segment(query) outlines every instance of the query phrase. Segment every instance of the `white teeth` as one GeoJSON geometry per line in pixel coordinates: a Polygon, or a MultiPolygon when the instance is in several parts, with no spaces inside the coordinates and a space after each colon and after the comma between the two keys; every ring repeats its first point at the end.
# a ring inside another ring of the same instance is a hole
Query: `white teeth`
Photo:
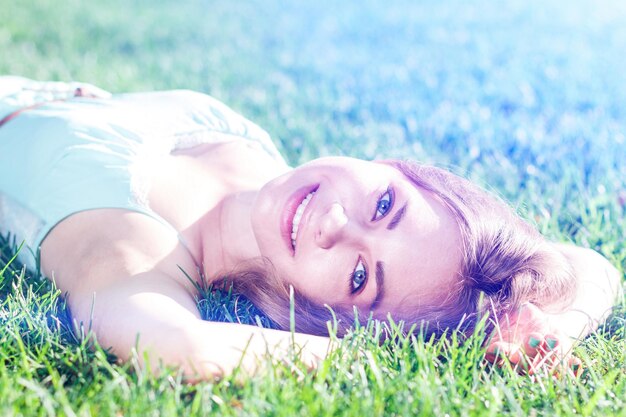
{"type": "Polygon", "coordinates": [[[292,246],[295,250],[295,245],[299,224],[305,209],[315,192],[310,192],[304,199],[297,208],[293,218],[292,225],[291,239],[292,243],[292,246]]]}

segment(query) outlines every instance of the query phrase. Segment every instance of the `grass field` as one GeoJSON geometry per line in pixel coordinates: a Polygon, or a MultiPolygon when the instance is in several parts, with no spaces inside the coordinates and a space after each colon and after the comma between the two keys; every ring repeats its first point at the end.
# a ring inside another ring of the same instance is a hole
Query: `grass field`
{"type": "MultiPolygon", "coordinates": [[[[557,241],[569,241],[601,252],[624,274],[626,257],[626,5],[608,0],[537,1],[388,1],[301,1],[107,0],[0,0],[0,73],[42,79],[87,81],[114,92],[188,88],[212,94],[267,129],[293,165],[321,155],[341,154],[367,158],[409,157],[453,169],[505,197],[546,235],[557,241]]],[[[91,349],[85,336],[70,329],[60,294],[35,273],[8,261],[14,255],[11,242],[2,241],[0,271],[0,416],[151,416],[230,415],[260,416],[563,415],[626,416],[626,309],[622,306],[603,331],[586,339],[575,349],[587,369],[581,377],[519,376],[509,368],[495,369],[484,364],[478,337],[461,347],[403,337],[379,347],[370,335],[376,328],[358,329],[312,374],[297,363],[269,364],[266,372],[252,378],[228,378],[216,383],[185,385],[175,370],[159,377],[148,376],[133,363],[117,366],[102,348],[91,349]]],[[[214,316],[233,318],[214,304],[208,308],[214,316]]]]}

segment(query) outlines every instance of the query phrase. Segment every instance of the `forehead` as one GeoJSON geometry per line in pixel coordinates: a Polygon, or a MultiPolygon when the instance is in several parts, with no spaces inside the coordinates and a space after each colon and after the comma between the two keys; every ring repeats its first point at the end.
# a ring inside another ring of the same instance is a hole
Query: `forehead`
{"type": "MultiPolygon", "coordinates": [[[[441,304],[445,302],[458,279],[462,261],[461,238],[457,222],[451,211],[436,195],[417,186],[403,176],[396,186],[398,190],[395,204],[407,204],[406,214],[397,228],[387,231],[388,237],[377,249],[378,256],[385,265],[385,294],[377,309],[378,313],[384,314],[399,310],[409,311],[425,305],[441,304]]],[[[401,208],[395,205],[394,210],[401,208]]]]}
{"type": "Polygon", "coordinates": [[[330,173],[334,172],[335,175],[348,175],[350,182],[365,183],[370,183],[377,180],[384,180],[393,177],[399,177],[406,178],[401,172],[391,165],[383,162],[364,160],[350,157],[336,156],[331,156],[314,159],[303,165],[301,168],[326,169],[331,169],[330,173]]]}

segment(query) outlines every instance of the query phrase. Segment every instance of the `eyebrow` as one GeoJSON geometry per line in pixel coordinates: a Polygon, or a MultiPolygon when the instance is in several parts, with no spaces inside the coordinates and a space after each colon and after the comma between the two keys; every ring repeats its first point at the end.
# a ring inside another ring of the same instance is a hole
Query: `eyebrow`
{"type": "Polygon", "coordinates": [[[390,222],[387,226],[387,230],[392,230],[396,228],[404,216],[406,212],[407,206],[408,203],[405,203],[403,207],[398,210],[397,211],[390,222]]]}
{"type": "MultiPolygon", "coordinates": [[[[381,260],[376,263],[376,270],[375,274],[377,287],[376,288],[376,296],[370,307],[370,311],[372,311],[379,305],[382,300],[384,296],[384,282],[385,278],[384,269],[384,264],[381,260]]],[[[389,231],[395,229],[403,218],[406,212],[408,203],[405,203],[395,214],[390,222],[386,227],[389,231]]]]}
{"type": "Polygon", "coordinates": [[[380,261],[376,262],[376,270],[375,274],[376,278],[376,296],[370,307],[370,311],[374,310],[382,300],[384,296],[384,263],[380,261]]]}

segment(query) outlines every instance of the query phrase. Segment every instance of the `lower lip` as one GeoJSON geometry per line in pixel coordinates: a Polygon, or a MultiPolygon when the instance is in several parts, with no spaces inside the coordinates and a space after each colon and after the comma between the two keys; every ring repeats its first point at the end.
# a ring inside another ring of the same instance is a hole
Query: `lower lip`
{"type": "MultiPolygon", "coordinates": [[[[298,207],[309,193],[316,191],[320,184],[315,184],[300,188],[293,193],[287,201],[282,211],[280,225],[281,234],[292,256],[295,255],[295,251],[292,245],[291,235],[294,216],[298,207]]],[[[302,218],[301,223],[302,225],[302,218]]]]}

